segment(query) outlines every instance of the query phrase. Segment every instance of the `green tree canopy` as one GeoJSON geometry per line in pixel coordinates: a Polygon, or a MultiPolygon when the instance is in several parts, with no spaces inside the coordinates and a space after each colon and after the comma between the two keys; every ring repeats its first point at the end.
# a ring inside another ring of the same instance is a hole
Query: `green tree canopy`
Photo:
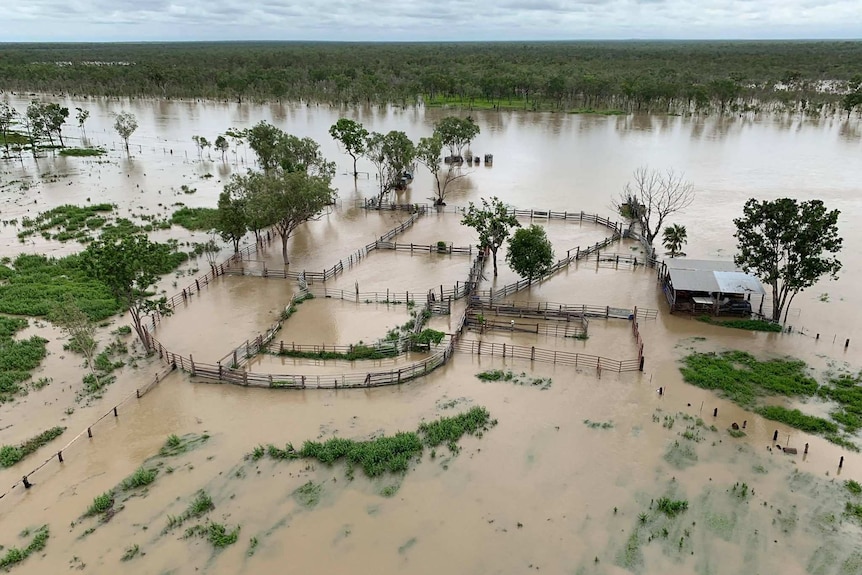
{"type": "Polygon", "coordinates": [[[340,118],[335,124],[330,127],[329,132],[332,138],[339,142],[343,147],[345,152],[353,158],[353,173],[355,179],[358,176],[357,165],[357,159],[364,154],[366,142],[369,133],[362,124],[354,120],[346,118],[340,118]]]}
{"type": "Polygon", "coordinates": [[[545,273],[553,265],[554,255],[552,245],[546,234],[544,228],[534,224],[529,227],[517,229],[509,242],[506,260],[510,267],[523,278],[527,278],[531,282],[536,277],[545,273]]]}
{"type": "Polygon", "coordinates": [[[436,123],[434,132],[441,138],[443,145],[449,148],[450,154],[453,158],[458,158],[462,157],[463,151],[480,132],[480,128],[471,117],[461,118],[451,116],[442,119],[436,123]]]}
{"type": "Polygon", "coordinates": [[[745,271],[753,273],[772,288],[772,321],[780,321],[783,311],[789,307],[796,294],[812,286],[825,274],[835,280],[842,264],[835,256],[841,249],[843,241],[838,234],[837,222],[839,210],[828,211],[821,200],[799,201],[784,197],[771,201],[759,201],[753,198],[747,201],[743,209],[743,216],[734,220],[737,229],[735,236],[738,241],[738,252],[733,261],[745,271]]]}
{"type": "Polygon", "coordinates": [[[663,234],[663,244],[666,249],[669,256],[673,258],[679,255],[684,255],[681,250],[683,245],[687,242],[687,232],[686,227],[678,224],[672,224],[674,225],[665,227],[663,234]]]}
{"type": "Polygon", "coordinates": [[[496,197],[492,197],[490,202],[482,197],[482,207],[479,208],[470,202],[461,223],[472,228],[478,233],[480,248],[486,248],[491,251],[493,258],[494,277],[498,276],[497,255],[498,250],[510,235],[512,229],[520,226],[516,216],[510,212],[500,199],[496,197]]]}
{"type": "Polygon", "coordinates": [[[97,279],[106,285],[114,297],[129,311],[135,331],[146,348],[150,347],[148,335],[142,324],[142,318],[154,311],[167,316],[172,311],[166,304],[166,298],[151,299],[154,294],[152,290],[161,275],[174,267],[170,257],[174,251],[173,246],[151,242],[145,234],[132,234],[116,240],[98,240],[90,244],[81,256],[83,266],[97,279]]]}
{"type": "Polygon", "coordinates": [[[382,202],[386,195],[400,187],[405,172],[413,169],[413,163],[416,158],[416,150],[413,143],[403,131],[391,131],[384,135],[376,132],[371,132],[366,140],[365,156],[374,165],[377,172],[379,187],[378,205],[382,202]]]}
{"type": "Polygon", "coordinates": [[[220,194],[217,207],[216,231],[223,240],[232,242],[235,252],[239,252],[239,243],[248,230],[244,200],[231,193],[230,184],[220,194]]]}
{"type": "Polygon", "coordinates": [[[120,112],[115,119],[114,128],[118,135],[123,139],[127,153],[129,152],[129,139],[138,126],[136,118],[131,112],[120,112]]]}

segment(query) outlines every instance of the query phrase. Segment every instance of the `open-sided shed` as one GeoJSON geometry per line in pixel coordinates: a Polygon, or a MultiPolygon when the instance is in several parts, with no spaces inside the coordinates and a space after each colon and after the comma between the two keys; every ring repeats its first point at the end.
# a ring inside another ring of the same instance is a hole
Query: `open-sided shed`
{"type": "Polygon", "coordinates": [[[669,303],[672,312],[681,311],[719,315],[750,315],[751,311],[750,299],[751,295],[764,295],[765,291],[760,281],[754,276],[743,272],[731,261],[698,260],[685,258],[670,258],[663,263],[660,274],[662,288],[669,303]]]}

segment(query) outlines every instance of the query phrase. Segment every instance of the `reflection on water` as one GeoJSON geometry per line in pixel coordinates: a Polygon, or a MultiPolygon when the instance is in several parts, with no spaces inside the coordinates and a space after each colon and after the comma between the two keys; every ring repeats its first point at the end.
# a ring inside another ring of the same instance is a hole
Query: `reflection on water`
{"type": "MultiPolygon", "coordinates": [[[[355,572],[355,566],[381,573],[497,572],[606,573],[845,573],[857,545],[842,514],[842,480],[862,474],[862,459],[817,438],[765,420],[682,382],[677,362],[688,351],[741,347],[760,355],[795,355],[821,371],[842,364],[858,369],[854,343],[844,351],[842,340],[860,341],[858,279],[862,233],[853,223],[862,215],[859,120],[737,117],[605,116],[476,111],[482,133],[471,146],[474,154],[494,153],[494,167],[479,166],[452,188],[450,205],[495,195],[516,206],[608,214],[612,198],[639,165],[680,169],[697,185],[698,199],[673,221],[688,226],[690,257],[730,259],[734,249],[732,220],[748,197],[819,197],[840,211],[845,244],[841,282],[818,285],[796,298],[791,311],[796,330],[823,334],[819,341],[801,334],[738,333],[666,313],[653,269],[616,270],[583,261],[515,296],[518,300],[659,308],[659,317],[639,325],[645,341],[646,371],[641,374],[586,373],[567,367],[461,355],[427,378],[394,388],[330,392],[283,392],[194,383],[178,373],[70,449],[63,467],[54,462],[36,477],[36,489],[14,492],[0,503],[0,545],[21,545],[21,528],[48,521],[53,535],[44,556],[32,556],[21,569],[46,573],[66,570],[73,555],[99,573],[114,572],[126,547],[137,543],[147,555],[123,564],[124,573],[155,573],[194,567],[208,573],[355,572]],[[341,436],[355,438],[413,429],[421,422],[471,406],[486,405],[500,424],[481,438],[468,438],[457,456],[444,447],[414,463],[404,477],[347,480],[345,468],[245,459],[254,445],[341,436]],[[172,461],[145,495],[123,501],[124,509],[90,536],[78,519],[93,497],[116,484],[159,448],[168,433],[210,433],[206,447],[172,461]],[[238,543],[215,556],[205,541],[161,534],[168,514],[180,514],[190,496],[203,487],[217,500],[211,520],[242,526],[238,543]],[[547,392],[503,382],[481,383],[474,374],[497,367],[554,379],[547,392]],[[690,509],[673,523],[662,518],[650,502],[665,495],[688,500],[690,509]],[[312,510],[300,508],[290,493],[308,480],[324,485],[321,503],[312,510]],[[777,429],[783,446],[812,446],[807,457],[784,456],[770,440],[777,429]],[[733,439],[726,428],[746,420],[746,438],[733,439]],[[744,502],[731,489],[744,481],[753,491],[744,502]],[[840,455],[848,456],[838,482],[832,482],[840,455]],[[400,485],[394,498],[380,495],[389,482],[400,485]],[[605,429],[586,426],[584,420],[609,423],[605,429]],[[250,539],[258,540],[260,549],[249,555],[250,539]]],[[[404,214],[369,213],[353,207],[353,200],[376,193],[375,179],[347,175],[350,161],[326,133],[341,114],[359,119],[372,131],[404,130],[413,139],[426,135],[447,111],[374,107],[343,109],[280,102],[264,106],[215,102],[65,100],[93,111],[86,130],[93,143],[113,150],[105,162],[78,158],[14,159],[3,166],[12,179],[36,182],[31,189],[10,188],[0,200],[4,219],[24,217],[63,203],[116,202],[120,213],[170,214],[177,204],[213,207],[226,178],[252,164],[246,147],[199,162],[191,135],[213,139],[229,127],[247,127],[262,119],[320,142],[324,155],[339,162],[340,207],[299,231],[288,243],[294,269],[323,269],[401,222],[404,214]],[[128,158],[111,128],[113,112],[133,110],[140,123],[128,158]],[[181,194],[183,183],[197,192],[181,194]]],[[[222,278],[157,329],[162,342],[209,362],[273,323],[295,288],[289,281],[243,277],[222,278]]],[[[307,302],[284,327],[280,340],[325,344],[369,341],[409,319],[407,308],[320,299],[307,302]]],[[[465,279],[470,257],[378,251],[326,287],[340,290],[411,289],[423,294],[430,287],[465,279]]],[[[80,371],[65,371],[62,345],[55,340],[47,365],[56,383],[15,405],[0,406],[2,443],[20,441],[32,426],[46,427],[64,419],[75,434],[108,404],[66,413],[80,371]]],[[[487,340],[629,357],[635,350],[627,322],[594,321],[587,342],[495,332],[487,340]]],[[[423,219],[398,242],[476,244],[455,213],[423,219]]],[[[547,226],[557,249],[598,241],[605,233],[592,227],[555,222],[547,226]]],[[[127,369],[104,401],[125,395],[150,376],[146,363],[139,371],[127,369]]],[[[425,203],[434,189],[429,175],[422,170],[400,201],[425,203]]],[[[4,255],[44,249],[44,242],[18,243],[14,225],[1,232],[4,255]]],[[[280,266],[280,244],[245,265],[280,266]]],[[[265,357],[257,362],[294,370],[298,362],[265,357]]],[[[453,317],[432,318],[432,325],[451,330],[453,317]]],[[[4,485],[13,483],[21,471],[3,470],[4,485]]],[[[503,263],[498,284],[515,279],[503,263]]],[[[615,250],[638,254],[629,243],[615,250]]],[[[21,110],[27,99],[12,99],[21,110]]]]}

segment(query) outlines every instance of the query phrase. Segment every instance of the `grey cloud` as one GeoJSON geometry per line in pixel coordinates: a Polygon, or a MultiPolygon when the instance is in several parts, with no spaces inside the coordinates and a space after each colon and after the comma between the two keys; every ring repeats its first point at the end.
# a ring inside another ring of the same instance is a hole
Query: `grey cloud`
{"type": "Polygon", "coordinates": [[[478,3],[466,0],[357,0],[309,0],[305,2],[280,2],[273,0],[45,0],[29,0],[3,6],[3,39],[8,41],[189,40],[225,39],[320,40],[471,40],[631,38],[861,38],[862,0],[506,0],[478,3]]]}

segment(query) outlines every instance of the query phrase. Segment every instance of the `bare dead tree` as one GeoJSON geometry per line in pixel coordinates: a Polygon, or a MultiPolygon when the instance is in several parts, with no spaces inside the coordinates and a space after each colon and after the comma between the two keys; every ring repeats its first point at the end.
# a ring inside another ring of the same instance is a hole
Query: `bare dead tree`
{"type": "Polygon", "coordinates": [[[644,166],[634,170],[632,181],[628,183],[613,204],[614,208],[623,216],[640,225],[642,235],[650,246],[661,230],[664,222],[669,215],[680,211],[691,205],[695,197],[694,185],[685,179],[683,173],[678,173],[671,169],[664,172],[644,166]]]}

